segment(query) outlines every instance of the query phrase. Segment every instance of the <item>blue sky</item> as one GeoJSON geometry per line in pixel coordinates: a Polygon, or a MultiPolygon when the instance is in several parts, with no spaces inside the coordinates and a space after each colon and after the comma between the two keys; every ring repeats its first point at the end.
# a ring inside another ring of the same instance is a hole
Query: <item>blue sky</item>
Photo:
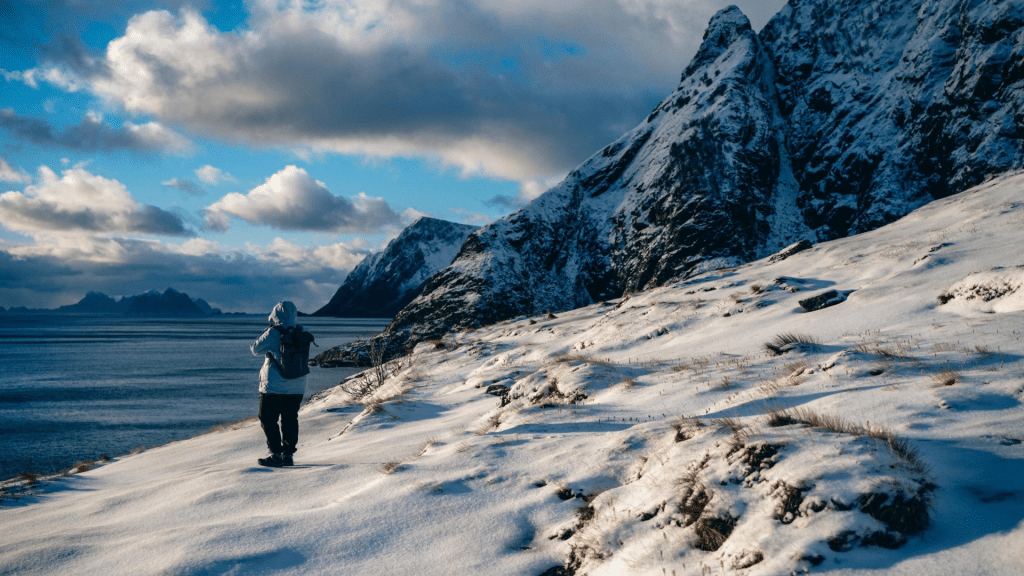
{"type": "MultiPolygon", "coordinates": [[[[673,89],[713,13],[731,2],[711,0],[468,1],[464,0],[289,0],[209,1],[0,0],[0,223],[0,306],[52,307],[75,302],[90,290],[123,296],[172,286],[227,310],[262,312],[280,299],[290,299],[309,312],[325,304],[352,267],[421,215],[482,226],[537,196],[590,155],[639,122],[673,89]]],[[[749,0],[738,3],[758,30],[784,2],[749,0]]]]}

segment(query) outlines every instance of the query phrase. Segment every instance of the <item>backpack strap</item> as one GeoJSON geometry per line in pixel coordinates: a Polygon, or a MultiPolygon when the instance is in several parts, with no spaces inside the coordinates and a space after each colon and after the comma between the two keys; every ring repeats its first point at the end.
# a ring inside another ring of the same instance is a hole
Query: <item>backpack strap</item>
{"type": "MultiPolygon", "coordinates": [[[[270,361],[273,367],[276,369],[278,373],[283,375],[284,367],[274,354],[268,350],[265,355],[270,361]]],[[[280,325],[274,324],[267,329],[275,329],[281,336],[287,334],[287,329],[280,325]]]]}

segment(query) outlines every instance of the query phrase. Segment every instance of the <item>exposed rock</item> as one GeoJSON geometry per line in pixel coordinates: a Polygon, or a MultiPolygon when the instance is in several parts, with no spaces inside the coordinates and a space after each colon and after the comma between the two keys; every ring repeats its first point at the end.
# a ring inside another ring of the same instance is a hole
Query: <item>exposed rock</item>
{"type": "Polygon", "coordinates": [[[799,301],[799,305],[809,312],[826,308],[846,301],[846,294],[835,290],[831,290],[819,295],[799,301]]]}
{"type": "Polygon", "coordinates": [[[789,246],[769,257],[769,262],[773,263],[781,261],[786,259],[793,255],[811,248],[813,245],[809,240],[802,240],[789,246]]]}

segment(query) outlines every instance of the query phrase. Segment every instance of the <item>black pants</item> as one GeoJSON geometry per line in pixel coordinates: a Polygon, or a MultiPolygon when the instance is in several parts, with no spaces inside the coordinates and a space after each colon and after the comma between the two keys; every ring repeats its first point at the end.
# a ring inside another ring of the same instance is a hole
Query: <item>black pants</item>
{"type": "Polygon", "coordinates": [[[298,420],[298,412],[303,398],[303,394],[283,394],[261,393],[260,397],[258,417],[265,434],[269,451],[278,454],[294,454],[297,449],[297,445],[299,429],[298,420]],[[278,424],[280,418],[280,429],[278,424]]]}

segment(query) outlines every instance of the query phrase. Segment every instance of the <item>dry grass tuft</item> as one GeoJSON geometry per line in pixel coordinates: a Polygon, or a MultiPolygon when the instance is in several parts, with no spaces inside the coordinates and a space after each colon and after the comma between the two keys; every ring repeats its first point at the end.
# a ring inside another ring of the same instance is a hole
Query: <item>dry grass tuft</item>
{"type": "Polygon", "coordinates": [[[81,461],[75,464],[68,472],[68,474],[76,474],[85,472],[90,470],[94,468],[97,463],[93,460],[87,460],[85,461],[81,461]]]}
{"type": "Polygon", "coordinates": [[[393,460],[383,464],[378,470],[383,474],[388,475],[398,470],[403,466],[403,462],[398,460],[393,460]]]}
{"type": "Polygon", "coordinates": [[[795,422],[804,424],[812,428],[822,428],[832,432],[872,438],[881,441],[887,445],[892,453],[904,461],[912,470],[924,474],[928,472],[928,467],[921,459],[919,453],[910,443],[893,432],[884,428],[867,425],[863,426],[849,422],[838,416],[821,414],[806,408],[795,408],[788,410],[776,410],[779,419],[791,418],[795,422]]]}
{"type": "Polygon", "coordinates": [[[721,417],[711,421],[711,424],[726,428],[735,436],[739,436],[745,427],[736,417],[721,417]]]}
{"type": "Polygon", "coordinates": [[[421,443],[419,453],[421,455],[425,453],[428,449],[436,445],[441,443],[441,441],[435,437],[429,437],[421,443]]]}
{"type": "Polygon", "coordinates": [[[973,352],[983,357],[987,357],[995,355],[990,346],[984,345],[977,345],[973,347],[973,352]]]}
{"type": "Polygon", "coordinates": [[[777,406],[769,406],[766,411],[768,418],[767,425],[771,427],[778,427],[796,424],[799,423],[795,418],[788,414],[784,408],[777,406]]]}
{"type": "Polygon", "coordinates": [[[732,389],[734,386],[728,376],[726,376],[714,386],[714,389],[727,391],[732,389]]]}
{"type": "Polygon", "coordinates": [[[792,333],[780,333],[771,340],[763,344],[763,349],[771,356],[779,356],[785,353],[789,347],[795,344],[800,344],[819,345],[820,343],[814,338],[808,335],[792,333]]]}
{"type": "Polygon", "coordinates": [[[952,386],[959,382],[960,376],[956,371],[946,368],[947,369],[942,369],[932,374],[931,379],[934,384],[938,386],[952,386]]]}
{"type": "Polygon", "coordinates": [[[704,423],[695,417],[680,416],[671,426],[675,431],[675,442],[681,442],[693,438],[698,430],[704,427],[704,423]]]}

